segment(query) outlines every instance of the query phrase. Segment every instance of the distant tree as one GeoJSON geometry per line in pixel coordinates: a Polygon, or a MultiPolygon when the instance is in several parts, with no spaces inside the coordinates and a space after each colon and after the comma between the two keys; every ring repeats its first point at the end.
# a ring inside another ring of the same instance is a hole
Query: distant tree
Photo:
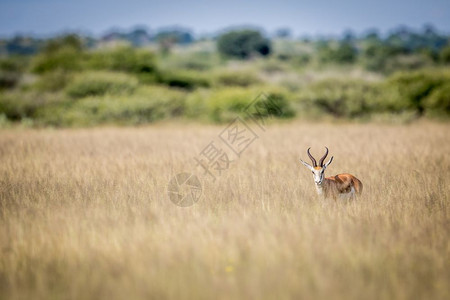
{"type": "Polygon", "coordinates": [[[292,35],[291,30],[288,28],[280,28],[276,30],[274,36],[277,38],[287,39],[291,37],[292,35]]]}
{"type": "Polygon", "coordinates": [[[44,46],[40,54],[34,57],[32,63],[32,71],[38,73],[44,73],[56,70],[67,71],[71,71],[80,70],[85,59],[83,43],[80,37],[74,34],[71,34],[49,40],[47,42],[44,46]]]}
{"type": "Polygon", "coordinates": [[[133,46],[143,46],[149,43],[150,39],[150,36],[145,28],[137,28],[132,31],[126,35],[128,41],[129,40],[133,46]]]}
{"type": "Polygon", "coordinates": [[[118,47],[105,51],[100,51],[92,53],[88,62],[90,68],[101,70],[109,70],[140,74],[153,73],[156,69],[154,57],[153,53],[149,52],[148,50],[132,48],[133,47],[118,47]]]}
{"type": "Polygon", "coordinates": [[[82,51],[83,49],[83,44],[82,40],[78,35],[74,34],[69,34],[53,39],[50,40],[44,45],[43,50],[46,53],[53,53],[58,51],[62,49],[63,48],[69,48],[75,51],[82,51]]]}
{"type": "Polygon", "coordinates": [[[424,35],[434,36],[438,35],[437,31],[433,25],[428,23],[429,24],[425,24],[423,28],[424,35]]]}
{"type": "Polygon", "coordinates": [[[337,47],[332,47],[328,42],[324,41],[319,41],[317,47],[318,54],[321,62],[332,62],[341,64],[352,63],[356,60],[357,53],[355,48],[352,43],[343,41],[339,43],[337,47]]]}
{"type": "Polygon", "coordinates": [[[335,62],[342,63],[352,63],[355,61],[357,53],[355,48],[352,43],[344,41],[339,44],[338,48],[334,51],[333,52],[333,59],[335,62]]]}
{"type": "Polygon", "coordinates": [[[188,44],[193,43],[194,39],[192,35],[189,31],[182,29],[172,29],[168,30],[162,30],[157,33],[155,38],[159,45],[161,52],[165,54],[169,53],[172,48],[175,44],[188,44]]]}
{"type": "Polygon", "coordinates": [[[354,32],[350,30],[346,30],[343,35],[343,41],[348,42],[353,42],[356,38],[354,32]]]}
{"type": "Polygon", "coordinates": [[[262,35],[259,31],[253,30],[241,30],[239,31],[232,31],[224,34],[219,37],[217,44],[218,51],[222,54],[226,56],[238,58],[242,59],[246,59],[255,54],[259,54],[263,56],[269,55],[271,52],[271,44],[269,40],[262,35]]]}
{"type": "Polygon", "coordinates": [[[330,62],[332,59],[332,53],[333,51],[327,40],[319,40],[316,45],[316,51],[318,55],[319,60],[323,63],[330,62]]]}
{"type": "MultiPolygon", "coordinates": [[[[3,41],[2,40],[0,44],[5,44],[4,45],[4,50],[0,52],[6,52],[6,54],[32,55],[36,53],[42,45],[42,40],[30,37],[24,36],[16,36],[11,39],[3,41]]],[[[0,45],[0,48],[3,48],[2,45],[0,45]]]]}
{"type": "Polygon", "coordinates": [[[371,29],[369,30],[368,30],[363,38],[364,40],[373,42],[381,40],[380,39],[379,33],[377,29],[371,29]]]}
{"type": "Polygon", "coordinates": [[[158,42],[164,40],[170,40],[177,44],[187,44],[191,43],[195,40],[194,39],[192,35],[188,30],[182,29],[172,29],[168,30],[163,30],[159,31],[156,35],[156,39],[158,42]]]}

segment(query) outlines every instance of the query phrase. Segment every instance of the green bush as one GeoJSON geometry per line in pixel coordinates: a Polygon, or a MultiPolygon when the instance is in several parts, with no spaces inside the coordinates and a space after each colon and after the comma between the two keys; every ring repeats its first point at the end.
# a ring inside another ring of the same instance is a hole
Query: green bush
{"type": "Polygon", "coordinates": [[[49,40],[48,40],[39,54],[32,59],[32,71],[36,73],[40,74],[56,70],[71,71],[76,71],[81,70],[87,57],[84,51],[81,39],[76,35],[72,34],[68,35],[49,40]]]}
{"type": "Polygon", "coordinates": [[[341,42],[336,45],[331,45],[326,42],[320,42],[317,46],[317,51],[320,62],[326,63],[331,62],[341,64],[346,64],[353,63],[356,59],[357,53],[356,49],[352,43],[346,42],[341,42]]]}
{"type": "MultiPolygon", "coordinates": [[[[398,90],[399,95],[406,103],[407,108],[414,110],[420,116],[424,114],[426,107],[425,102],[434,103],[437,105],[439,103],[444,103],[440,100],[427,100],[433,93],[443,85],[450,81],[450,71],[430,70],[422,70],[424,71],[408,72],[409,73],[403,72],[397,73],[387,79],[387,85],[398,90]]],[[[441,100],[446,90],[446,89],[442,89],[439,97],[441,100]]],[[[445,110],[445,105],[441,108],[445,110]]],[[[434,107],[435,110],[438,107],[434,107]]]]}
{"type": "Polygon", "coordinates": [[[382,70],[385,74],[390,74],[397,71],[412,71],[422,69],[430,66],[434,63],[430,58],[426,56],[421,54],[417,54],[413,55],[397,55],[386,58],[385,65],[382,70]]]}
{"type": "Polygon", "coordinates": [[[297,101],[303,114],[308,114],[312,113],[319,114],[327,114],[339,118],[352,118],[364,116],[375,110],[384,110],[386,104],[383,101],[384,96],[383,89],[377,84],[354,80],[348,80],[326,79],[308,86],[300,92],[297,101]]]}
{"type": "Polygon", "coordinates": [[[148,86],[137,89],[134,94],[129,96],[108,94],[83,98],[68,105],[49,106],[39,111],[38,115],[41,121],[54,126],[91,126],[101,124],[125,124],[130,125],[146,123],[164,119],[178,117],[183,115],[185,106],[185,94],[181,91],[158,86],[148,86]]]}
{"type": "Polygon", "coordinates": [[[32,61],[32,71],[36,73],[41,74],[57,70],[68,71],[78,71],[82,69],[86,56],[85,54],[77,50],[70,47],[64,47],[56,51],[48,53],[45,52],[37,55],[32,61]]]}
{"type": "Polygon", "coordinates": [[[429,115],[442,116],[450,116],[450,81],[447,81],[437,88],[433,90],[433,92],[425,99],[423,104],[426,111],[429,115]]]}
{"type": "Polygon", "coordinates": [[[259,31],[251,30],[241,30],[239,31],[233,31],[222,34],[219,38],[217,42],[217,46],[218,50],[222,55],[237,58],[244,59],[249,58],[252,54],[257,54],[265,56],[271,53],[271,45],[270,40],[266,39],[262,35],[259,31]]]}
{"type": "Polygon", "coordinates": [[[206,91],[204,90],[199,90],[191,94],[187,100],[187,116],[195,119],[201,117],[217,122],[222,122],[229,121],[239,115],[243,116],[244,115],[243,111],[251,102],[255,96],[252,91],[242,88],[235,87],[231,88],[226,88],[206,91]]]}
{"type": "Polygon", "coordinates": [[[444,47],[441,51],[439,55],[440,61],[445,64],[450,64],[450,45],[444,47]]]}
{"type": "Polygon", "coordinates": [[[18,121],[29,118],[36,118],[37,111],[43,107],[58,103],[62,103],[67,99],[60,93],[46,93],[30,90],[32,91],[11,91],[0,94],[0,114],[4,114],[9,120],[18,121]]]}
{"type": "Polygon", "coordinates": [[[19,83],[21,76],[21,74],[20,73],[10,72],[6,72],[2,70],[0,70],[0,90],[5,89],[9,89],[13,88],[19,83]]]}
{"type": "Polygon", "coordinates": [[[191,90],[195,88],[202,87],[210,87],[210,79],[205,75],[201,73],[192,71],[184,71],[176,70],[178,71],[171,70],[169,71],[161,72],[157,74],[156,78],[156,82],[167,85],[170,87],[182,88],[187,90],[191,90]]]}
{"type": "Polygon", "coordinates": [[[165,55],[160,57],[159,66],[161,66],[165,69],[190,70],[197,71],[206,71],[211,69],[220,63],[220,58],[217,54],[205,51],[200,51],[198,52],[191,52],[180,54],[176,54],[165,55]]]}
{"type": "Polygon", "coordinates": [[[29,59],[27,57],[19,56],[12,56],[0,58],[0,90],[14,88],[19,82],[28,64],[29,59]]]}
{"type": "Polygon", "coordinates": [[[318,116],[323,115],[330,115],[337,118],[358,118],[365,117],[375,114],[381,115],[386,113],[411,115],[411,113],[420,116],[428,112],[433,112],[432,115],[449,115],[449,99],[450,93],[448,85],[450,81],[450,72],[435,70],[407,73],[398,73],[390,77],[385,82],[368,82],[359,80],[331,79],[324,80],[305,87],[299,94],[297,98],[297,108],[301,114],[318,116]]]}
{"type": "Polygon", "coordinates": [[[254,117],[259,118],[261,117],[266,118],[270,117],[283,118],[290,118],[295,116],[295,110],[291,107],[289,96],[283,91],[276,89],[270,89],[269,89],[260,94],[256,101],[252,103],[252,107],[251,105],[247,112],[254,117]]]}
{"type": "Polygon", "coordinates": [[[66,87],[68,83],[70,83],[73,78],[72,73],[60,70],[57,70],[40,75],[38,79],[33,83],[32,88],[39,91],[48,92],[56,92],[62,90],[66,87]]]}
{"type": "Polygon", "coordinates": [[[89,66],[94,69],[103,70],[108,70],[117,71],[140,74],[153,73],[156,71],[155,61],[155,57],[153,53],[144,49],[136,49],[129,47],[117,47],[112,49],[93,52],[90,56],[89,62],[89,66]]]}
{"type": "Polygon", "coordinates": [[[137,88],[138,82],[136,78],[130,75],[120,73],[104,72],[87,72],[78,74],[74,80],[67,86],[66,91],[69,96],[75,98],[80,98],[99,95],[110,94],[118,95],[125,94],[130,94],[137,88]]]}
{"type": "Polygon", "coordinates": [[[259,89],[251,89],[239,87],[228,87],[226,88],[221,88],[208,91],[204,90],[198,90],[188,96],[187,103],[187,116],[198,119],[200,115],[215,122],[226,122],[232,120],[236,117],[239,116],[245,119],[255,114],[259,117],[266,117],[270,116],[281,117],[291,117],[295,114],[285,94],[275,91],[269,91],[263,95],[259,89]],[[254,101],[258,96],[258,101],[254,101]]]}
{"type": "Polygon", "coordinates": [[[19,73],[23,73],[26,69],[28,67],[29,59],[27,56],[20,56],[17,55],[13,56],[9,56],[0,58],[0,70],[6,72],[19,73]]]}
{"type": "Polygon", "coordinates": [[[256,84],[260,83],[261,81],[256,75],[250,72],[226,72],[224,73],[219,73],[216,77],[216,82],[218,85],[229,86],[234,86],[247,87],[256,84]]]}

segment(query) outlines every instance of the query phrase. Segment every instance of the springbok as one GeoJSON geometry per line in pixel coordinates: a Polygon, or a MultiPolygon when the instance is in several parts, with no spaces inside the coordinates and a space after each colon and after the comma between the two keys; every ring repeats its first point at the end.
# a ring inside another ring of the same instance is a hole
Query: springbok
{"type": "Polygon", "coordinates": [[[322,198],[332,198],[336,201],[338,197],[342,199],[348,199],[352,198],[356,195],[360,195],[362,193],[363,185],[359,179],[352,175],[345,173],[336,175],[332,177],[324,178],[324,172],[333,159],[333,155],[326,164],[323,163],[328,154],[328,148],[326,147],[326,151],[322,158],[319,161],[319,166],[314,157],[310,153],[310,148],[308,148],[307,153],[313,164],[312,166],[300,159],[301,163],[312,171],[315,183],[317,192],[322,198]]]}

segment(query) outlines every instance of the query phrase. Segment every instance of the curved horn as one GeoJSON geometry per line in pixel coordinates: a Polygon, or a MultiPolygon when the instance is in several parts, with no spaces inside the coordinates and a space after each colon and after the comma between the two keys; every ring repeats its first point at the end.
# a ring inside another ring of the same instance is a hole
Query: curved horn
{"type": "Polygon", "coordinates": [[[328,149],[329,148],[325,147],[326,148],[326,152],[323,157],[319,160],[319,163],[320,167],[323,167],[323,162],[327,156],[328,154],[328,149]]]}
{"type": "Polygon", "coordinates": [[[307,153],[313,164],[313,167],[316,167],[317,165],[317,163],[313,156],[310,154],[310,148],[308,148],[307,153]]]}

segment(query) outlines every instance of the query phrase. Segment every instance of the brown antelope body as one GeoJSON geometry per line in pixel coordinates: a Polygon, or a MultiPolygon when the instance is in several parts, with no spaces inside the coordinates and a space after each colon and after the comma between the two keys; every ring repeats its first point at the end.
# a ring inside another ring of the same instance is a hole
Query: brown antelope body
{"type": "Polygon", "coordinates": [[[310,169],[313,175],[316,187],[317,193],[324,198],[332,198],[336,201],[338,198],[345,199],[353,198],[355,195],[359,195],[362,193],[363,185],[361,181],[351,174],[346,173],[340,174],[330,177],[324,177],[324,173],[329,164],[331,164],[333,157],[326,163],[323,163],[328,154],[328,148],[326,148],[326,152],[320,160],[318,165],[315,159],[310,153],[310,148],[308,148],[307,153],[313,164],[311,165],[301,160],[300,160],[303,165],[310,169]]]}

